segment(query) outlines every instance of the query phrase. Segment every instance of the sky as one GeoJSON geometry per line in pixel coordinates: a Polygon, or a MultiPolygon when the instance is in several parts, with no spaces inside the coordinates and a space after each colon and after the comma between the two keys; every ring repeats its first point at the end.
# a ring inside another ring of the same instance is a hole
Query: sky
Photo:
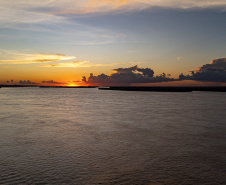
{"type": "Polygon", "coordinates": [[[205,65],[221,70],[216,81],[224,82],[226,57],[226,0],[188,0],[184,1],[178,0],[58,0],[20,0],[16,1],[10,0],[0,0],[0,83],[6,83],[37,84],[80,84],[83,76],[88,77],[92,73],[97,76],[103,73],[110,77],[114,73],[118,73],[117,69],[122,68],[126,69],[135,66],[139,66],[132,73],[139,72],[147,78],[152,78],[164,73],[175,79],[182,73],[186,76],[191,70],[201,75],[193,75],[189,80],[215,81],[211,78],[207,77],[210,73],[210,68],[204,73],[205,65]],[[153,77],[142,74],[142,69],[151,68],[154,72],[153,77]]]}

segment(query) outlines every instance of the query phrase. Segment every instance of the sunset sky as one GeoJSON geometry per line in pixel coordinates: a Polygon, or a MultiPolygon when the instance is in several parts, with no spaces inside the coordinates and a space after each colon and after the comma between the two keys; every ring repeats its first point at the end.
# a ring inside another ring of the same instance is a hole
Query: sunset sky
{"type": "MultiPolygon", "coordinates": [[[[22,80],[38,83],[47,83],[51,84],[62,83],[74,83],[81,80],[82,76],[87,76],[91,73],[98,75],[102,73],[109,75],[113,72],[112,69],[123,68],[128,68],[137,65],[141,68],[150,68],[154,70],[154,76],[164,72],[174,78],[178,78],[180,73],[189,74],[189,71],[194,71],[214,60],[226,57],[226,0],[188,0],[184,1],[178,0],[44,0],[20,0],[16,1],[12,0],[0,0],[0,83],[4,84],[8,81],[14,80],[13,83],[17,83],[22,80]]],[[[225,71],[225,61],[221,60],[221,69],[225,71]]]]}

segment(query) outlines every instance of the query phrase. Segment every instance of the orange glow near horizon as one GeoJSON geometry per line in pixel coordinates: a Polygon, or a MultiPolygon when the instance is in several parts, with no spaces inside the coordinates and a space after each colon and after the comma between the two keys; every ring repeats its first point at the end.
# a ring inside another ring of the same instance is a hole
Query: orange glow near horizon
{"type": "Polygon", "coordinates": [[[68,87],[75,87],[80,85],[77,84],[72,82],[72,83],[67,84],[68,87]]]}

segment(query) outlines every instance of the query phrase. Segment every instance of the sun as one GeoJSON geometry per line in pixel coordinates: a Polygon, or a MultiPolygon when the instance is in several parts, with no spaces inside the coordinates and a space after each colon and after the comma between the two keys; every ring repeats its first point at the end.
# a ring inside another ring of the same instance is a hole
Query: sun
{"type": "Polygon", "coordinates": [[[70,87],[74,87],[79,86],[78,84],[74,83],[70,83],[66,86],[70,87]]]}

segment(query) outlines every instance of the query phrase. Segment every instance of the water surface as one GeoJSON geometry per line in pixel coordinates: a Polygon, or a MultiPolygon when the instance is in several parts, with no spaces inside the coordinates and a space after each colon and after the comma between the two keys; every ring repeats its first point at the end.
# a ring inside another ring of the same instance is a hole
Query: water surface
{"type": "Polygon", "coordinates": [[[226,93],[216,92],[190,92],[186,93],[150,92],[97,91],[99,89],[69,89],[23,88],[0,88],[0,184],[159,184],[210,184],[226,184],[226,157],[225,153],[226,145],[226,93]]]}

